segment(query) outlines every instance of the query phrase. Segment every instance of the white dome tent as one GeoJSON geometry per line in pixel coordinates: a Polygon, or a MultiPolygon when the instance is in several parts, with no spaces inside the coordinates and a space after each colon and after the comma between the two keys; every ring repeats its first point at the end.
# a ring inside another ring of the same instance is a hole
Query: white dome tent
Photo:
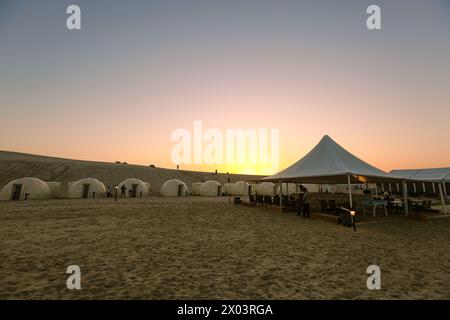
{"type": "Polygon", "coordinates": [[[223,184],[223,192],[227,195],[231,195],[232,188],[234,184],[232,183],[227,183],[223,184]]]}
{"type": "Polygon", "coordinates": [[[248,194],[249,190],[248,190],[249,185],[247,182],[241,181],[237,181],[239,182],[234,183],[231,189],[231,195],[239,196],[243,196],[245,191],[245,194],[248,194]],[[246,187],[247,189],[245,189],[246,187]]]}
{"type": "Polygon", "coordinates": [[[100,197],[104,197],[106,194],[106,189],[104,184],[98,180],[93,178],[85,178],[74,182],[69,183],[68,190],[68,198],[73,198],[78,199],[82,198],[84,199],[100,197]]]}
{"type": "Polygon", "coordinates": [[[210,180],[203,183],[200,188],[200,195],[203,196],[221,196],[222,194],[222,185],[218,182],[214,180],[210,180]]]}
{"type": "Polygon", "coordinates": [[[176,179],[172,179],[167,181],[161,186],[160,193],[163,196],[169,196],[176,197],[187,196],[188,190],[187,186],[183,181],[176,179]]]}
{"type": "Polygon", "coordinates": [[[139,179],[135,178],[129,178],[125,180],[118,184],[118,188],[120,191],[123,184],[126,188],[127,192],[131,191],[131,197],[142,197],[149,196],[150,192],[150,184],[139,179]]]}
{"type": "Polygon", "coordinates": [[[275,194],[275,184],[271,182],[263,182],[259,184],[258,184],[256,188],[256,192],[258,195],[265,196],[274,196],[275,194]]]}
{"type": "MultiPolygon", "coordinates": [[[[282,191],[283,195],[292,195],[292,194],[297,192],[297,187],[295,183],[291,183],[285,184],[287,183],[282,183],[282,191]]],[[[277,189],[276,193],[279,195],[280,193],[280,186],[278,186],[277,189]]]]}
{"type": "Polygon", "coordinates": [[[191,194],[194,195],[200,195],[200,189],[203,183],[201,182],[196,182],[191,184],[191,194]]]}
{"type": "Polygon", "coordinates": [[[51,191],[48,185],[43,181],[39,179],[30,177],[26,177],[11,181],[5,186],[1,189],[0,194],[0,200],[12,200],[16,201],[21,200],[30,200],[47,199],[51,198],[51,191]]]}

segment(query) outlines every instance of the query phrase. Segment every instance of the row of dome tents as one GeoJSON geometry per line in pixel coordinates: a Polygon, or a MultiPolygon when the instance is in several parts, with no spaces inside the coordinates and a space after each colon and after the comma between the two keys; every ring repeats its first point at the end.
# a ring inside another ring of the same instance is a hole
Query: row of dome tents
{"type": "MultiPolygon", "coordinates": [[[[30,177],[26,177],[11,181],[0,190],[0,200],[37,200],[57,198],[63,197],[63,186],[61,182],[46,182],[36,178],[30,177]]],[[[73,182],[67,183],[67,198],[75,199],[80,198],[84,198],[105,197],[107,192],[105,185],[99,180],[92,178],[86,178],[73,182]]],[[[139,179],[135,178],[129,178],[118,184],[119,191],[123,184],[129,192],[129,196],[138,197],[149,196],[151,189],[150,184],[139,179]]]]}

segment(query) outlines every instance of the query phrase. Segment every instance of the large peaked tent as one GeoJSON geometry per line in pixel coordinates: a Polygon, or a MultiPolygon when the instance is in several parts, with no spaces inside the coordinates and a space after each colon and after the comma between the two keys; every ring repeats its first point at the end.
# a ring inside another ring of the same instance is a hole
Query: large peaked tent
{"type": "MultiPolygon", "coordinates": [[[[342,184],[347,183],[351,192],[350,184],[370,182],[372,183],[405,180],[392,177],[383,171],[365,162],[346,150],[326,134],[313,149],[301,159],[287,168],[271,176],[261,179],[261,181],[295,182],[304,183],[335,184],[342,184]]],[[[350,206],[352,206],[352,197],[349,191],[350,206]]]]}
{"type": "Polygon", "coordinates": [[[353,183],[361,183],[360,176],[364,177],[369,182],[373,182],[389,180],[390,176],[383,171],[365,162],[352,154],[343,148],[326,134],[313,149],[301,159],[289,167],[271,176],[261,179],[265,181],[278,181],[281,179],[285,182],[321,183],[325,184],[348,183],[348,178],[353,183]]]}

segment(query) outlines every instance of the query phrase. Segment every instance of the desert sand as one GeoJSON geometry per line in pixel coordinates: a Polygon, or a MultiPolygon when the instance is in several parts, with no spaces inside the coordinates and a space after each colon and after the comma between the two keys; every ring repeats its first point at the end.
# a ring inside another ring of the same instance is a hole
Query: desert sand
{"type": "Polygon", "coordinates": [[[252,208],[228,204],[228,198],[202,198],[198,197],[178,198],[148,197],[150,198],[120,199],[116,204],[112,199],[78,200],[54,200],[0,203],[0,299],[264,299],[450,299],[450,218],[440,218],[424,223],[398,217],[371,223],[361,223],[356,234],[350,229],[327,222],[300,218],[293,214],[278,214],[264,208],[252,208]],[[382,290],[368,290],[366,286],[366,268],[373,263],[379,265],[382,272],[382,290]],[[66,267],[73,264],[81,266],[81,290],[67,290],[66,285],[66,267]]]}

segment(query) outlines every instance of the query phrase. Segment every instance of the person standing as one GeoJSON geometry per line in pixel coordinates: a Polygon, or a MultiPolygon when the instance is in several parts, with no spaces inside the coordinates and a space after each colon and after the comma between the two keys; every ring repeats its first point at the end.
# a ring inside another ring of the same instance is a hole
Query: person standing
{"type": "Polygon", "coordinates": [[[126,191],[127,189],[125,185],[122,185],[121,190],[121,198],[124,197],[126,197],[126,191]]]}
{"type": "Polygon", "coordinates": [[[310,218],[310,195],[308,189],[305,187],[303,187],[303,196],[302,200],[303,214],[303,218],[310,218]]]}
{"type": "Polygon", "coordinates": [[[300,216],[302,212],[303,206],[303,187],[304,186],[300,185],[299,189],[301,192],[302,193],[298,193],[298,195],[297,202],[298,200],[297,207],[297,216],[300,216]]]}

